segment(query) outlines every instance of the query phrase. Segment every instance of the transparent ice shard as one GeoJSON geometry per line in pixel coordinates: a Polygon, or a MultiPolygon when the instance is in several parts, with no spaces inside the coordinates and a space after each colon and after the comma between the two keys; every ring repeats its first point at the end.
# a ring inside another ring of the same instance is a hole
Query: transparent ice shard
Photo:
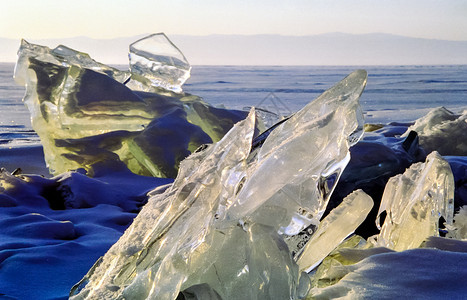
{"type": "Polygon", "coordinates": [[[361,190],[357,190],[345,198],[341,204],[330,212],[320,223],[317,230],[313,235],[299,256],[297,262],[301,271],[310,272],[333,250],[363,222],[373,206],[373,199],[361,190]]]}
{"type": "Polygon", "coordinates": [[[92,60],[87,54],[62,46],[52,49],[22,41],[18,54],[18,60],[15,71],[15,77],[18,83],[26,85],[26,93],[23,99],[31,114],[32,126],[41,139],[47,164],[52,174],[59,174],[73,169],[84,168],[92,173],[92,165],[102,161],[122,160],[133,173],[163,177],[175,177],[178,169],[178,163],[201,145],[218,141],[235,123],[245,118],[248,113],[211,107],[197,96],[184,93],[175,93],[154,85],[142,74],[132,74],[118,70],[92,60]],[[130,89],[129,84],[137,88],[130,89]]]}
{"type": "Polygon", "coordinates": [[[323,213],[340,175],[350,159],[349,148],[359,140],[363,133],[363,116],[358,100],[366,84],[367,74],[365,70],[358,70],[352,73],[288,119],[277,126],[267,137],[261,148],[249,158],[253,161],[244,176],[245,182],[226,214],[226,219],[237,219],[244,215],[252,214],[251,218],[272,219],[282,232],[293,236],[311,224],[317,224],[323,213]],[[253,214],[262,204],[269,208],[253,214]]]}
{"type": "Polygon", "coordinates": [[[375,246],[381,246],[400,251],[419,247],[422,242],[430,236],[439,236],[438,227],[440,217],[444,217],[447,224],[452,224],[454,204],[454,180],[450,166],[437,152],[432,152],[427,158],[425,163],[415,163],[405,173],[390,178],[384,191],[376,222],[381,231],[374,242],[375,246]],[[387,214],[381,227],[383,212],[387,214]]]}
{"type": "MultiPolygon", "coordinates": [[[[219,142],[200,149],[183,161],[174,184],[163,193],[155,192],[130,227],[121,238],[73,289],[71,299],[133,298],[144,299],[176,299],[179,294],[195,293],[199,296],[210,295],[224,299],[296,299],[305,296],[309,280],[308,276],[302,276],[283,236],[297,234],[309,224],[318,221],[340,173],[348,160],[349,147],[361,137],[362,120],[358,100],[366,81],[366,71],[356,71],[295,115],[254,140],[255,124],[254,111],[243,121],[236,124],[219,142]]],[[[361,197],[355,200],[360,203],[361,197]]]]}
{"type": "Polygon", "coordinates": [[[130,51],[129,55],[130,65],[130,72],[135,76],[141,76],[149,80],[154,86],[158,86],[176,92],[182,92],[181,87],[190,76],[191,67],[184,55],[167,37],[164,33],[157,33],[141,39],[130,45],[130,51]]]}

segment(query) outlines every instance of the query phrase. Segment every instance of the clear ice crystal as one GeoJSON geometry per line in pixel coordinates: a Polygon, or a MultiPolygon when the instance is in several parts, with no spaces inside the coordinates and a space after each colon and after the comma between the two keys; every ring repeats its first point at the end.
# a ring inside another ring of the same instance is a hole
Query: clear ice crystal
{"type": "MultiPolygon", "coordinates": [[[[284,233],[295,234],[313,222],[318,223],[330,194],[348,160],[350,146],[361,138],[362,120],[358,99],[364,87],[367,75],[365,71],[356,71],[293,116],[264,135],[253,140],[256,118],[253,110],[245,120],[238,123],[218,142],[192,154],[181,163],[179,173],[172,186],[162,193],[154,192],[148,202],[122,237],[71,291],[71,299],[120,299],[127,298],[150,299],[175,299],[181,294],[190,294],[199,297],[212,294],[215,299],[296,299],[305,297],[310,280],[308,276],[302,275],[284,239],[284,233]]],[[[358,203],[345,206],[350,211],[360,208],[366,198],[358,193],[346,203],[358,203]]]]}
{"type": "Polygon", "coordinates": [[[141,39],[130,45],[130,51],[129,55],[130,65],[130,70],[133,76],[141,76],[149,80],[154,86],[158,86],[178,93],[182,91],[181,87],[190,76],[191,67],[184,55],[167,37],[164,33],[157,33],[141,39]]]}
{"type": "Polygon", "coordinates": [[[440,217],[444,217],[447,224],[452,224],[454,205],[454,178],[449,164],[435,151],[426,157],[426,162],[413,164],[405,173],[391,177],[385,188],[378,213],[377,226],[382,230],[372,241],[375,245],[389,248],[397,251],[401,251],[419,247],[424,240],[431,236],[439,236],[438,227],[440,217]],[[387,214],[381,227],[383,212],[387,214]]]}
{"type": "Polygon", "coordinates": [[[226,219],[239,219],[243,215],[253,214],[252,218],[269,218],[273,216],[263,216],[268,211],[284,212],[274,216],[276,226],[280,225],[287,234],[293,235],[312,224],[317,224],[323,213],[340,175],[350,159],[349,148],[359,140],[363,133],[363,117],[358,100],[366,84],[367,74],[365,70],[357,70],[338,83],[277,127],[271,132],[260,149],[256,152],[252,163],[244,175],[246,180],[227,213],[226,219]],[[270,209],[252,214],[263,204],[270,209]]]}

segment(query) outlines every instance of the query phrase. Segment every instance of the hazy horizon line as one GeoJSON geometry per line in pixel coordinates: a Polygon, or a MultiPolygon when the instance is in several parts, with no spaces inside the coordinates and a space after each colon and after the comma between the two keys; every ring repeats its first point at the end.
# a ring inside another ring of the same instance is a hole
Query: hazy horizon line
{"type": "MultiPolygon", "coordinates": [[[[180,49],[192,65],[221,66],[336,66],[411,66],[463,65],[467,64],[467,41],[456,41],[421,38],[414,38],[406,36],[378,32],[372,33],[358,34],[338,32],[331,32],[323,34],[296,36],[277,34],[222,34],[196,35],[167,35],[170,40],[180,49]]],[[[100,39],[83,36],[58,39],[24,39],[29,42],[54,48],[61,44],[81,52],[87,53],[94,59],[105,64],[115,64],[126,65],[128,61],[128,46],[139,39],[152,34],[141,34],[132,36],[107,39],[100,39]]],[[[13,62],[17,60],[16,54],[20,44],[20,40],[10,39],[3,39],[2,46],[0,50],[0,61],[7,62],[13,62]]]]}

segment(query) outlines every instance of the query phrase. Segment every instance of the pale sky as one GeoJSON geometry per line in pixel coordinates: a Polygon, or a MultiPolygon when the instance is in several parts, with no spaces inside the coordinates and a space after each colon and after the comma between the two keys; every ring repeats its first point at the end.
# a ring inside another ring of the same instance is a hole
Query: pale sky
{"type": "Polygon", "coordinates": [[[333,32],[355,33],[353,34],[380,32],[412,37],[467,41],[467,0],[344,0],[338,1],[326,0],[199,0],[32,0],[10,0],[1,2],[0,21],[0,37],[17,39],[21,38],[34,39],[86,36],[94,38],[108,38],[123,37],[156,32],[164,32],[169,35],[179,34],[194,35],[225,34],[261,34],[310,35],[333,32]]]}

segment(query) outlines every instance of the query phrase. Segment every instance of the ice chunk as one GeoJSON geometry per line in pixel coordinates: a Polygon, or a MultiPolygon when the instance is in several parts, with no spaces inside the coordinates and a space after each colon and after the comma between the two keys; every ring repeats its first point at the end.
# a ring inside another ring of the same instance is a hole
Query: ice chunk
{"type": "Polygon", "coordinates": [[[409,127],[407,131],[404,135],[406,136],[412,130],[417,132],[420,137],[420,145],[429,153],[433,151],[436,151],[442,155],[452,155],[467,156],[467,111],[465,111],[460,115],[455,114],[443,107],[439,107],[431,111],[425,116],[417,120],[413,126],[409,127]]]}
{"type": "MultiPolygon", "coordinates": [[[[154,193],[134,222],[121,238],[71,292],[72,299],[133,298],[175,299],[180,294],[214,295],[224,299],[292,299],[304,297],[309,278],[300,274],[298,268],[283,236],[296,234],[313,222],[317,223],[342,170],[348,161],[349,147],[361,137],[362,121],[358,100],[366,81],[366,71],[356,71],[295,115],[256,139],[252,142],[255,129],[254,111],[243,121],[238,123],[218,142],[196,152],[183,161],[174,184],[163,193],[154,193]]],[[[355,201],[359,204],[367,199],[360,195],[355,201]]]]}
{"type": "Polygon", "coordinates": [[[260,149],[250,158],[253,162],[244,175],[245,183],[227,212],[226,219],[237,219],[252,213],[266,202],[269,209],[263,209],[251,218],[272,219],[281,231],[289,235],[294,235],[311,224],[317,224],[323,213],[341,173],[350,159],[349,148],[359,140],[363,133],[363,117],[358,100],[366,84],[367,72],[359,69],[348,76],[277,127],[271,132],[260,149]]]}
{"type": "Polygon", "coordinates": [[[179,162],[201,145],[217,141],[237,122],[245,118],[248,113],[211,107],[199,97],[183,93],[177,94],[150,84],[142,84],[146,80],[142,73],[134,75],[108,67],[93,60],[86,54],[62,46],[52,49],[23,41],[19,50],[19,56],[15,72],[16,81],[26,85],[25,103],[31,114],[32,126],[41,139],[47,164],[53,174],[59,174],[73,169],[84,168],[92,173],[92,165],[102,161],[120,160],[126,163],[130,170],[138,174],[175,178],[179,162]],[[139,82],[140,89],[154,91],[148,92],[132,90],[125,83],[131,76],[132,83],[139,82]]]}
{"type": "Polygon", "coordinates": [[[387,183],[378,213],[377,226],[382,229],[375,242],[376,246],[383,246],[398,251],[419,247],[422,242],[430,236],[438,236],[438,223],[442,215],[448,224],[452,224],[454,203],[454,179],[449,164],[436,152],[432,152],[427,158],[425,163],[415,163],[405,173],[392,177],[387,183]],[[381,228],[382,212],[386,212],[384,223],[381,228]]]}
{"type": "Polygon", "coordinates": [[[313,269],[335,248],[361,224],[365,219],[373,206],[373,200],[365,193],[361,190],[357,190],[345,198],[340,205],[330,212],[319,225],[317,230],[313,235],[301,254],[299,256],[297,262],[301,271],[309,272],[313,269]]]}
{"type": "Polygon", "coordinates": [[[141,39],[130,45],[130,51],[129,55],[130,65],[130,70],[133,76],[138,75],[148,79],[154,86],[158,86],[176,92],[182,92],[181,87],[190,76],[191,67],[184,55],[167,37],[164,33],[157,33],[141,39]]]}

